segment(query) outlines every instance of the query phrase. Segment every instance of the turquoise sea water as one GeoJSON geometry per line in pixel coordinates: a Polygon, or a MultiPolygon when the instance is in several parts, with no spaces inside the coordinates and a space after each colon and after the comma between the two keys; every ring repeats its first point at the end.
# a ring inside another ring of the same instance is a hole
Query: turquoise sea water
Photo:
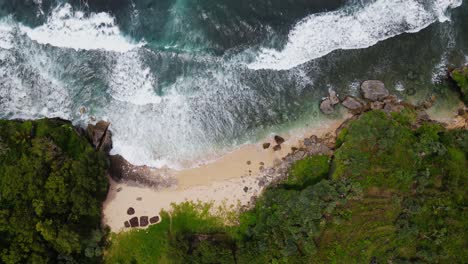
{"type": "Polygon", "coordinates": [[[208,153],[228,151],[245,142],[253,142],[268,134],[326,118],[318,112],[318,103],[331,87],[343,95],[356,93],[360,82],[365,79],[383,79],[391,91],[402,97],[421,99],[433,93],[449,98],[451,94],[440,83],[448,65],[456,66],[468,61],[468,3],[457,0],[273,0],[266,1],[194,0],[132,0],[62,1],[34,0],[14,1],[0,0],[0,118],[34,118],[44,116],[59,116],[83,125],[94,118],[110,120],[114,134],[114,153],[122,154],[133,163],[160,166],[165,164],[176,165],[179,160],[196,159],[208,153]],[[86,108],[86,114],[79,113],[82,107],[86,108]]]}

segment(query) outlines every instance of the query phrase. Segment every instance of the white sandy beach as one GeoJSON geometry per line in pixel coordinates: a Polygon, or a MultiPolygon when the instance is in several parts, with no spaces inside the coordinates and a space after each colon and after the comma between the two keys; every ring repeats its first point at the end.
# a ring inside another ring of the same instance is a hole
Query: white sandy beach
{"type": "Polygon", "coordinates": [[[113,232],[118,232],[124,229],[124,222],[132,217],[126,214],[128,207],[133,207],[136,212],[134,216],[156,216],[162,209],[169,210],[172,203],[180,203],[188,200],[206,202],[213,202],[215,206],[223,204],[236,207],[249,204],[252,197],[257,195],[264,189],[258,185],[258,177],[261,167],[270,168],[290,152],[292,147],[299,147],[303,138],[313,135],[322,136],[335,131],[349,115],[345,115],[340,120],[328,120],[315,124],[313,128],[305,128],[291,132],[287,135],[282,135],[286,140],[280,151],[273,151],[273,137],[257,144],[245,145],[234,151],[225,155],[217,160],[195,168],[172,172],[178,183],[176,187],[168,189],[156,190],[152,188],[131,186],[125,183],[118,183],[112,180],[110,182],[110,189],[103,210],[103,224],[109,226],[113,232]],[[261,144],[265,142],[272,143],[270,148],[264,150],[261,144]]]}

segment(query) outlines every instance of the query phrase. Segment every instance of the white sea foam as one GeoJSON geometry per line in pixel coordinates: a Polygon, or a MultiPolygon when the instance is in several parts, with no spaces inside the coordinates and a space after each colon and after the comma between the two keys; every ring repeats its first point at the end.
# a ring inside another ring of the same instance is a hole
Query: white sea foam
{"type": "Polygon", "coordinates": [[[112,74],[109,77],[108,81],[109,83],[110,93],[113,98],[120,101],[129,102],[137,105],[141,105],[160,102],[161,98],[155,93],[154,88],[156,84],[155,80],[149,68],[144,66],[137,52],[132,51],[130,52],[118,54],[116,62],[113,66],[112,74]]]}
{"type": "Polygon", "coordinates": [[[1,19],[0,22],[0,49],[10,49],[13,47],[14,31],[14,27],[13,25],[10,17],[6,17],[8,18],[1,19]]]}
{"type": "Polygon", "coordinates": [[[124,37],[118,26],[116,25],[114,17],[107,13],[92,13],[88,15],[81,11],[75,11],[70,4],[64,4],[55,8],[45,24],[35,28],[31,28],[24,26],[21,27],[22,31],[26,33],[30,38],[42,44],[48,44],[59,47],[72,48],[77,50],[81,49],[90,50],[99,49],[120,52],[125,52],[144,45],[144,43],[132,43],[128,38],[124,37]]]}
{"type": "Polygon", "coordinates": [[[294,26],[288,37],[288,41],[283,50],[279,51],[272,49],[262,49],[255,61],[248,65],[250,69],[263,69],[286,70],[323,56],[335,50],[342,49],[356,49],[370,47],[378,42],[406,32],[417,32],[437,21],[443,22],[448,20],[447,11],[462,4],[462,0],[434,0],[430,1],[414,0],[376,0],[362,7],[354,5],[335,11],[310,15],[294,26]]]}

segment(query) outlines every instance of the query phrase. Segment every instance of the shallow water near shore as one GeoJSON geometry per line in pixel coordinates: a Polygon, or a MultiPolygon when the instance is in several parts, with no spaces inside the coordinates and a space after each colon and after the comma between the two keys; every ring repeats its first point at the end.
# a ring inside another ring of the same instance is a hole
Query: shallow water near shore
{"type": "Polygon", "coordinates": [[[439,80],[445,76],[446,65],[456,66],[467,62],[468,48],[468,2],[459,0],[440,0],[304,1],[300,0],[247,2],[217,1],[163,1],[125,0],[115,2],[103,1],[33,1],[0,1],[0,118],[30,118],[59,116],[83,125],[95,118],[111,121],[114,135],[114,153],[121,154],[134,164],[176,168],[200,164],[192,161],[221,156],[247,143],[255,143],[275,133],[283,133],[331,118],[319,113],[318,103],[331,87],[341,95],[358,93],[359,83],[365,79],[382,79],[391,92],[402,98],[410,97],[421,101],[432,94],[437,94],[440,100],[452,100],[453,96],[439,80]],[[83,106],[85,114],[79,113],[83,106]]]}

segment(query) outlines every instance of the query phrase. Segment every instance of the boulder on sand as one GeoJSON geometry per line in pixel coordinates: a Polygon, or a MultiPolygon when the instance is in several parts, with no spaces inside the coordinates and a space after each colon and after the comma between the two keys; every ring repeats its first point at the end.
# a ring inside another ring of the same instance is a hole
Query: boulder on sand
{"type": "Polygon", "coordinates": [[[145,227],[148,226],[149,223],[148,216],[141,216],[140,219],[140,225],[141,227],[145,227]]]}
{"type": "Polygon", "coordinates": [[[131,227],[138,227],[139,225],[138,217],[134,217],[130,219],[129,222],[131,227]]]}
{"type": "Polygon", "coordinates": [[[129,207],[127,210],[127,214],[129,215],[133,215],[135,213],[135,209],[133,207],[129,207]]]}
{"type": "Polygon", "coordinates": [[[159,222],[159,216],[154,216],[150,218],[149,221],[151,224],[154,224],[159,222]]]}
{"type": "Polygon", "coordinates": [[[384,83],[380,81],[376,80],[370,80],[363,82],[361,86],[361,91],[364,98],[369,100],[372,101],[381,101],[385,99],[385,98],[389,96],[389,92],[385,87],[384,83]]]}
{"type": "Polygon", "coordinates": [[[280,145],[285,142],[285,139],[283,137],[276,135],[275,135],[274,139],[277,144],[280,145]]]}
{"type": "Polygon", "coordinates": [[[269,148],[271,144],[269,143],[263,143],[262,147],[263,145],[263,149],[268,149],[269,148]]]}

